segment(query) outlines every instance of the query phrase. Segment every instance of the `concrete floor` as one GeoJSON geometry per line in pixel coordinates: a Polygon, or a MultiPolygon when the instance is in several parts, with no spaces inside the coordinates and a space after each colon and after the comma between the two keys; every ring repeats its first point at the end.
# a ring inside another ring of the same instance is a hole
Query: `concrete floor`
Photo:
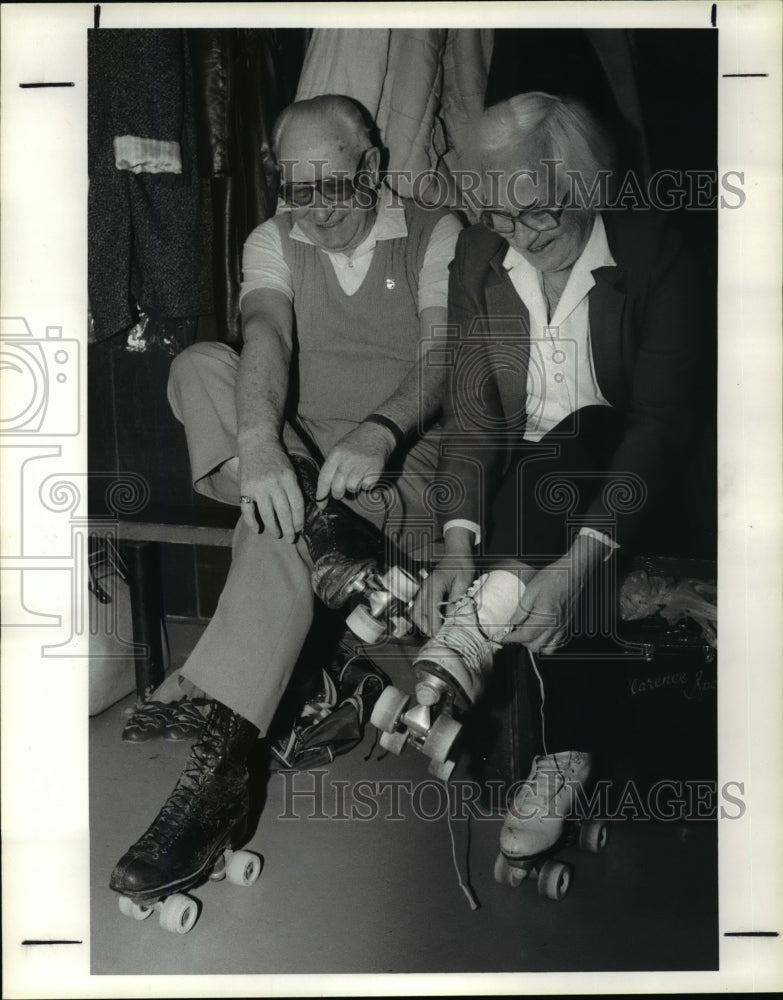
{"type": "MultiPolygon", "coordinates": [[[[374,729],[368,725],[362,746],[336,760],[319,779],[306,772],[268,776],[265,805],[249,847],[266,858],[260,881],[251,889],[213,882],[193,891],[203,905],[198,925],[185,937],[162,932],[155,916],[139,923],[122,916],[107,881],[116,859],[146,827],[174,784],[189,747],[160,741],[132,746],[119,739],[130,697],[90,721],[91,921],[93,974],[443,973],[564,971],[705,970],[718,968],[716,823],[613,822],[608,849],[601,855],[590,855],[568,846],[560,855],[575,864],[574,882],[567,898],[558,904],[539,897],[533,884],[524,883],[516,890],[496,884],[492,875],[502,817],[481,815],[453,822],[459,863],[464,866],[468,846],[470,878],[481,907],[473,912],[456,881],[447,824],[435,785],[420,786],[420,809],[437,817],[428,821],[415,813],[410,792],[428,778],[425,758],[410,749],[397,758],[373,748],[374,729]],[[381,782],[368,796],[380,806],[374,819],[340,818],[350,812],[355,781],[381,782]],[[390,782],[399,782],[398,809],[391,809],[390,782]],[[315,780],[322,781],[321,794],[312,795],[315,780]]],[[[181,662],[198,633],[194,626],[171,627],[173,663],[181,662]]],[[[404,679],[404,663],[383,662],[393,682],[404,679]]]]}

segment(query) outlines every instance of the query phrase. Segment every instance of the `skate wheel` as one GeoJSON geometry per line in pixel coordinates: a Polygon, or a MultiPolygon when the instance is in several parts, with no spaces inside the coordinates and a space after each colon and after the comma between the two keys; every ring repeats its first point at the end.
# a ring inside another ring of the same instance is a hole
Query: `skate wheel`
{"type": "Polygon", "coordinates": [[[432,725],[422,745],[422,752],[436,762],[441,763],[445,762],[454,743],[461,730],[461,724],[448,715],[440,715],[432,725]]]}
{"type": "Polygon", "coordinates": [[[408,736],[407,732],[397,732],[391,733],[382,731],[379,742],[381,747],[386,750],[399,756],[405,746],[408,736]]]}
{"type": "Polygon", "coordinates": [[[135,903],[129,897],[120,896],[118,900],[119,908],[122,914],[137,920],[145,920],[153,913],[153,907],[135,903]]]}
{"type": "Polygon", "coordinates": [[[162,929],[175,933],[182,934],[188,933],[195,924],[198,918],[198,905],[196,901],[182,894],[173,894],[164,901],[160,913],[160,925],[162,929]]]}
{"type": "Polygon", "coordinates": [[[581,849],[591,853],[598,853],[602,852],[606,844],[608,837],[608,828],[605,823],[598,821],[587,821],[580,827],[578,844],[581,849]]]}
{"type": "Polygon", "coordinates": [[[225,871],[226,877],[229,882],[235,885],[251,886],[258,880],[262,867],[262,859],[257,855],[251,852],[242,850],[234,853],[228,861],[225,871]]]}
{"type": "Polygon", "coordinates": [[[429,763],[428,769],[429,773],[435,777],[443,781],[448,781],[455,766],[455,761],[436,762],[434,760],[429,763]]]}
{"type": "Polygon", "coordinates": [[[517,888],[526,877],[527,873],[524,869],[515,867],[509,864],[508,860],[501,851],[497,856],[494,867],[494,876],[495,880],[498,884],[507,885],[513,888],[517,888]]]}
{"type": "Polygon", "coordinates": [[[406,571],[400,567],[394,566],[385,573],[381,581],[385,587],[393,596],[406,605],[415,598],[420,586],[419,582],[406,571]]]}
{"type": "Polygon", "coordinates": [[[385,632],[385,626],[371,615],[366,607],[359,605],[347,616],[346,623],[349,629],[363,642],[369,644],[376,644],[383,636],[385,632]]]}
{"type": "Polygon", "coordinates": [[[567,863],[550,860],[541,865],[537,883],[539,895],[552,900],[558,901],[564,898],[569,889],[571,880],[571,868],[567,863]]]}
{"type": "Polygon", "coordinates": [[[396,726],[410,699],[408,695],[393,686],[387,686],[381,693],[372,711],[370,720],[373,725],[384,733],[392,733],[396,726]]]}

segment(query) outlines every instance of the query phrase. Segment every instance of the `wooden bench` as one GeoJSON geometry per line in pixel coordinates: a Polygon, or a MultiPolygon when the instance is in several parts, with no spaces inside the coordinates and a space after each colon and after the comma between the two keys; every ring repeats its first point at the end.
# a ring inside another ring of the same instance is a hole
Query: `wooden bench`
{"type": "MultiPolygon", "coordinates": [[[[137,647],[134,665],[138,700],[145,701],[165,678],[165,665],[161,628],[164,612],[162,582],[161,544],[231,547],[235,528],[239,515],[237,509],[213,503],[209,505],[174,507],[147,506],[132,514],[120,515],[116,523],[120,553],[127,569],[134,643],[137,647]]],[[[714,577],[715,564],[705,560],[637,559],[634,565],[653,571],[676,576],[691,575],[706,578],[714,577]]],[[[630,623],[626,623],[626,641],[651,647],[647,660],[652,658],[652,649],[661,644],[660,636],[651,638],[630,623]]],[[[665,649],[668,654],[676,652],[677,640],[675,636],[665,649]]],[[[702,651],[707,662],[712,659],[710,647],[704,645],[702,651]]],[[[692,638],[683,643],[688,652],[693,645],[692,638]]]]}

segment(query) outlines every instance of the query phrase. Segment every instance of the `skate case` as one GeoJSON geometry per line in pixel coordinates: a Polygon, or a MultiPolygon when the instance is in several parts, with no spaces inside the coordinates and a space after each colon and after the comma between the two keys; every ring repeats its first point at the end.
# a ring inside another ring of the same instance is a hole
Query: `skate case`
{"type": "Polygon", "coordinates": [[[187,934],[199,919],[201,904],[197,899],[186,893],[208,881],[225,881],[238,886],[252,886],[259,878],[263,864],[262,857],[250,851],[233,849],[230,840],[219,845],[205,865],[190,878],[181,880],[176,886],[177,890],[170,893],[158,892],[136,897],[119,894],[118,903],[121,914],[137,920],[145,920],[156,910],[159,915],[161,929],[179,934],[187,934]]]}
{"type": "Polygon", "coordinates": [[[554,857],[562,847],[577,843],[580,849],[593,854],[602,853],[608,838],[608,828],[605,822],[598,820],[571,820],[566,821],[563,835],[553,847],[533,857],[522,859],[507,856],[501,851],[497,856],[494,867],[494,878],[497,883],[516,888],[525,880],[535,878],[539,895],[554,901],[561,901],[569,891],[573,875],[573,866],[554,857]]]}
{"type": "Polygon", "coordinates": [[[376,644],[385,637],[402,638],[414,632],[414,627],[408,616],[408,608],[415,597],[423,580],[427,575],[425,570],[420,570],[418,578],[399,566],[393,566],[383,573],[379,573],[376,567],[367,567],[358,572],[351,587],[351,592],[359,596],[359,601],[347,617],[346,624],[361,641],[367,644],[376,644]]]}

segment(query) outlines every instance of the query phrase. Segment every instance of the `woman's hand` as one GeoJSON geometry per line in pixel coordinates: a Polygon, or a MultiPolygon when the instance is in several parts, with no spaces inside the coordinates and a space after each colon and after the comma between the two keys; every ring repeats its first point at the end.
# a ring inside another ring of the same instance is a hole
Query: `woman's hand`
{"type": "Polygon", "coordinates": [[[437,632],[443,620],[442,608],[454,602],[466,592],[475,579],[476,573],[475,558],[473,552],[473,531],[460,527],[448,528],[445,534],[445,551],[443,557],[423,583],[414,601],[411,611],[411,618],[420,631],[431,636],[437,632]]]}
{"type": "Polygon", "coordinates": [[[570,638],[575,609],[596,566],[606,557],[607,548],[595,538],[580,535],[566,554],[540,570],[527,583],[521,604],[523,615],[515,627],[518,639],[530,650],[546,655],[554,652],[570,638]]]}

